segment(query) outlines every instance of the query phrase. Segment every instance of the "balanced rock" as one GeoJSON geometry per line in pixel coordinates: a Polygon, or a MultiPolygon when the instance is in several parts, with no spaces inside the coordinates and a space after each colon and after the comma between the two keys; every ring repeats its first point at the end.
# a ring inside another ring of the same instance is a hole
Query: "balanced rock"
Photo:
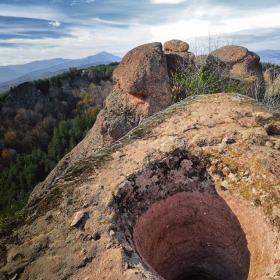
{"type": "Polygon", "coordinates": [[[172,74],[170,73],[181,72],[186,71],[186,70],[192,63],[195,57],[193,53],[189,52],[188,51],[189,47],[188,43],[184,42],[180,40],[171,40],[164,43],[164,52],[166,56],[168,72],[170,77],[172,74]]]}
{"type": "Polygon", "coordinates": [[[116,83],[116,87],[127,93],[146,98],[149,97],[158,98],[157,102],[161,103],[165,101],[164,106],[169,102],[168,98],[169,82],[166,67],[166,60],[163,52],[161,43],[153,43],[142,45],[129,51],[123,58],[120,64],[114,72],[113,77],[116,83]]]}
{"type": "Polygon", "coordinates": [[[264,93],[264,83],[261,66],[259,65],[260,57],[256,54],[249,51],[244,47],[240,46],[228,45],[230,46],[225,46],[211,52],[207,59],[209,64],[214,64],[214,68],[220,67],[221,68],[228,72],[229,78],[243,81],[249,84],[249,90],[248,94],[258,100],[262,100],[264,93]]]}
{"type": "Polygon", "coordinates": [[[171,40],[164,43],[164,51],[167,52],[187,52],[189,49],[189,44],[180,40],[174,40],[176,39],[172,40],[171,40]]]}
{"type": "Polygon", "coordinates": [[[249,98],[238,94],[215,94],[188,98],[146,119],[121,139],[79,162],[75,162],[63,173],[54,174],[51,191],[45,193],[44,198],[23,210],[0,231],[0,279],[75,279],[86,279],[175,280],[203,276],[212,279],[245,280],[256,280],[279,279],[280,263],[279,239],[280,235],[280,167],[279,130],[270,128],[279,126],[279,114],[249,98]],[[83,230],[70,226],[73,216],[86,202],[88,218],[83,230]],[[99,203],[88,203],[89,199],[99,203]]]}

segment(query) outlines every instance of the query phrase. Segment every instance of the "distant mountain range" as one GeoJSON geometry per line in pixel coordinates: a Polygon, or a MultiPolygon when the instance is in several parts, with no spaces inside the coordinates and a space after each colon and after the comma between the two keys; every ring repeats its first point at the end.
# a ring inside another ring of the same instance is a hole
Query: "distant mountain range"
{"type": "Polygon", "coordinates": [[[268,49],[264,50],[256,51],[255,53],[259,55],[261,60],[261,62],[269,62],[275,64],[280,64],[280,50],[271,50],[268,49]]]}
{"type": "Polygon", "coordinates": [[[122,58],[104,51],[97,54],[81,59],[67,59],[57,58],[49,60],[36,61],[21,65],[0,66],[0,93],[5,91],[12,87],[24,82],[28,81],[32,81],[38,79],[43,79],[63,72],[71,67],[75,67],[79,69],[101,64],[107,64],[113,62],[119,62],[122,58]]]}

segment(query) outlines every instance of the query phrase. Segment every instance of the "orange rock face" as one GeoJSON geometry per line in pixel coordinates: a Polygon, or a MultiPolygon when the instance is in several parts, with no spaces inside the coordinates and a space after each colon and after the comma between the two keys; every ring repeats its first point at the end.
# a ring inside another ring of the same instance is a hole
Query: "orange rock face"
{"type": "Polygon", "coordinates": [[[210,53],[208,60],[209,64],[216,63],[217,66],[224,68],[228,72],[229,78],[243,81],[249,83],[248,95],[249,95],[258,100],[262,100],[265,90],[263,76],[261,67],[259,63],[260,59],[258,55],[254,53],[249,51],[245,48],[240,46],[224,46],[210,53]]]}
{"type": "Polygon", "coordinates": [[[189,47],[188,43],[184,42],[180,40],[171,40],[164,43],[164,51],[169,52],[187,52],[189,48],[189,47]]]}
{"type": "Polygon", "coordinates": [[[169,88],[169,81],[167,73],[167,69],[165,56],[163,52],[161,43],[152,43],[150,44],[142,45],[128,52],[123,58],[120,64],[114,72],[113,77],[118,87],[125,92],[136,95],[147,97],[152,95],[159,98],[158,103],[162,100],[168,101],[167,97],[169,88]]]}
{"type": "Polygon", "coordinates": [[[248,54],[248,50],[246,48],[239,46],[225,46],[211,52],[211,55],[217,58],[222,61],[222,62],[231,64],[235,64],[242,61],[248,54]]]}

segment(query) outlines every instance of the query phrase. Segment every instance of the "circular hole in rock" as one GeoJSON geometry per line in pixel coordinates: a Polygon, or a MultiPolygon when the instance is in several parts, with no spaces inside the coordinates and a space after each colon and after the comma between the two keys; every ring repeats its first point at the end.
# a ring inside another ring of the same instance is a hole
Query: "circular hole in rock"
{"type": "Polygon", "coordinates": [[[138,218],[133,230],[133,236],[136,247],[142,259],[151,270],[168,280],[244,280],[248,278],[250,263],[250,253],[247,246],[246,236],[237,218],[227,204],[220,196],[206,193],[200,193],[182,192],[156,202],[151,205],[147,211],[138,218]]]}

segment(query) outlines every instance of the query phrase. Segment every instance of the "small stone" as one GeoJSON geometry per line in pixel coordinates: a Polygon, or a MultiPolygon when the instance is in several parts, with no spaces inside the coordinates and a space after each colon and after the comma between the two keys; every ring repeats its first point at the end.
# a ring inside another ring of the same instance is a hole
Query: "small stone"
{"type": "Polygon", "coordinates": [[[273,143],[269,141],[268,140],[265,144],[266,146],[271,148],[272,146],[273,148],[273,143]]]}
{"type": "Polygon", "coordinates": [[[275,145],[275,148],[279,150],[280,150],[280,140],[278,140],[275,145]]]}
{"type": "Polygon", "coordinates": [[[221,184],[222,191],[223,189],[224,191],[228,189],[229,185],[230,184],[226,181],[223,181],[221,184]]]}
{"type": "Polygon", "coordinates": [[[71,226],[75,227],[78,226],[78,225],[82,220],[85,214],[85,212],[83,211],[80,211],[76,212],[76,213],[71,223],[71,226]]]}
{"type": "Polygon", "coordinates": [[[112,238],[113,236],[114,238],[115,234],[114,230],[110,230],[109,234],[112,238]]]}
{"type": "Polygon", "coordinates": [[[228,144],[232,144],[236,142],[235,141],[233,138],[225,137],[222,141],[222,143],[228,144]]]}

